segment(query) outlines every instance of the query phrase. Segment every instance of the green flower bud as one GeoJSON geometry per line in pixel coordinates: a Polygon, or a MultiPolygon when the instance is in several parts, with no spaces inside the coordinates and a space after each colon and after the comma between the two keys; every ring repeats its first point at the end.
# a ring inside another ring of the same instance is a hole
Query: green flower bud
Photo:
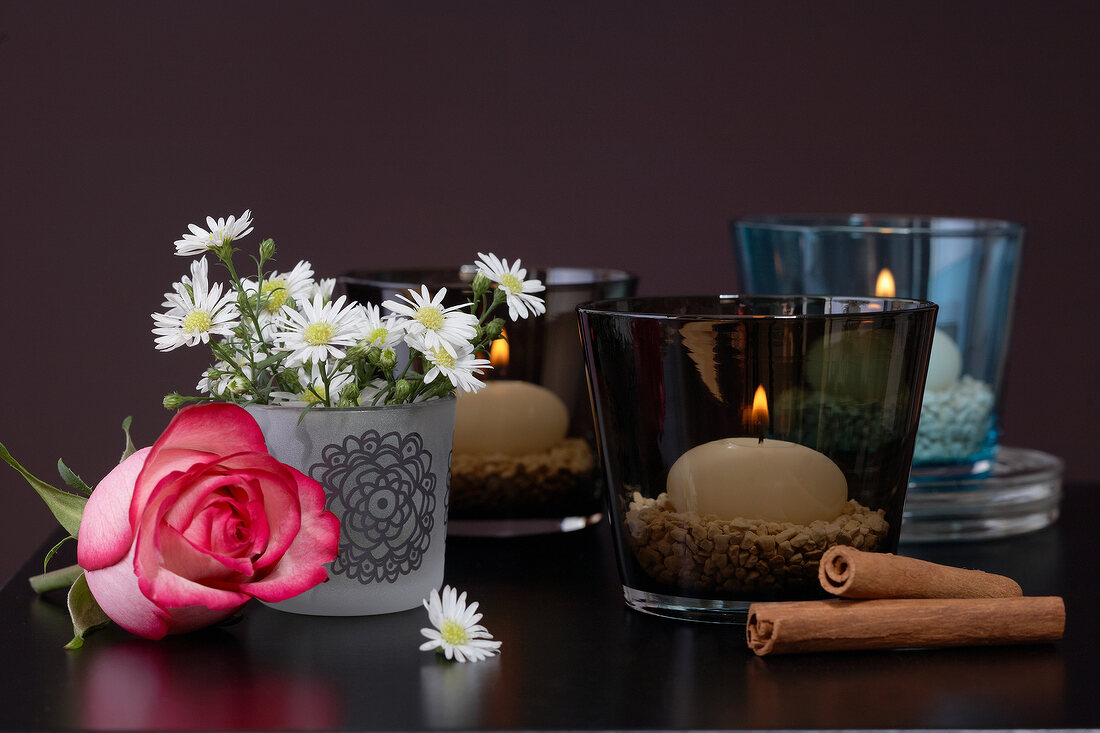
{"type": "Polygon", "coordinates": [[[502,318],[497,317],[497,318],[492,319],[486,327],[486,334],[492,339],[500,338],[506,324],[506,321],[502,318]]]}
{"type": "Polygon", "coordinates": [[[300,393],[303,389],[296,371],[287,369],[280,372],[277,376],[277,381],[282,390],[294,394],[300,393]]]}
{"type": "Polygon", "coordinates": [[[385,370],[391,370],[397,365],[397,355],[395,350],[391,348],[383,349],[379,357],[378,365],[385,370]]]}
{"type": "Polygon", "coordinates": [[[163,406],[169,410],[177,410],[183,407],[188,401],[187,399],[177,392],[174,392],[167,395],[163,398],[163,406]]]}
{"type": "Polygon", "coordinates": [[[507,292],[502,288],[499,287],[494,290],[493,296],[493,300],[494,304],[499,304],[505,301],[507,297],[507,292]]]}
{"type": "Polygon", "coordinates": [[[480,269],[474,279],[471,286],[475,300],[477,300],[491,288],[491,281],[480,269]]]}
{"type": "Polygon", "coordinates": [[[273,239],[268,238],[261,242],[259,249],[260,258],[261,262],[271,259],[274,256],[276,249],[275,243],[273,239]]]}
{"type": "Polygon", "coordinates": [[[374,366],[379,366],[381,360],[382,352],[377,346],[372,346],[367,349],[366,355],[366,359],[368,363],[374,366]]]}
{"type": "Polygon", "coordinates": [[[351,407],[358,406],[359,403],[360,391],[359,387],[354,384],[348,384],[341,390],[338,402],[338,406],[345,407],[351,407]]]}
{"type": "Polygon", "coordinates": [[[227,264],[231,264],[234,250],[231,240],[210,247],[209,249],[218,257],[218,259],[227,264]]]}
{"type": "Polygon", "coordinates": [[[396,403],[403,402],[409,395],[411,391],[411,384],[406,380],[402,379],[395,382],[393,395],[390,401],[392,403],[396,403]]]}
{"type": "Polygon", "coordinates": [[[346,351],[345,361],[350,364],[360,363],[366,359],[371,347],[365,340],[360,340],[346,351]]]}

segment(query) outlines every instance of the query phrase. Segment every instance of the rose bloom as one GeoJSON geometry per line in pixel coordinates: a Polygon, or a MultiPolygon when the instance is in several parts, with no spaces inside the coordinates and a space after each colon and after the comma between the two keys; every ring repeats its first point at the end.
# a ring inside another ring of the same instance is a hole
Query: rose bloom
{"type": "Polygon", "coordinates": [[[325,564],[335,559],[338,550],[339,520],[324,508],[325,496],[320,483],[269,456],[262,433],[252,416],[238,405],[211,403],[181,409],[153,446],[141,449],[124,460],[97,485],[85,507],[78,536],[78,558],[93,596],[111,620],[133,633],[151,639],[201,628],[230,616],[253,597],[273,603],[299,594],[327,579],[325,564]]]}

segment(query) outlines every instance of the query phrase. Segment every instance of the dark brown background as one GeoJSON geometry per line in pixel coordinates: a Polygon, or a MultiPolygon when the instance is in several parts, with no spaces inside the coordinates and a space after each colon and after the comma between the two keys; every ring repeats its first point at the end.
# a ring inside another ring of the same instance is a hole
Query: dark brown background
{"type": "MultiPolygon", "coordinates": [[[[737,290],[727,221],[736,214],[816,211],[898,212],[1010,218],[1024,223],[1027,233],[1003,413],[1006,443],[1064,456],[1069,481],[1098,481],[1096,248],[1098,52],[1095,2],[970,2],[500,2],[114,2],[80,3],[0,2],[0,244],[3,256],[3,413],[0,440],[30,468],[51,481],[58,455],[92,483],[109,470],[122,446],[121,419],[134,415],[136,443],[151,444],[170,418],[159,402],[168,390],[191,391],[207,358],[198,351],[155,353],[149,315],[188,265],[171,246],[190,223],[253,209],[257,230],[244,243],[275,237],[286,269],[306,257],[323,276],[354,268],[471,261],[478,249],[533,263],[618,266],[640,273],[642,294],[680,294],[737,290]]],[[[6,577],[53,523],[29,487],[9,471],[1,482],[0,575],[6,577]]]]}

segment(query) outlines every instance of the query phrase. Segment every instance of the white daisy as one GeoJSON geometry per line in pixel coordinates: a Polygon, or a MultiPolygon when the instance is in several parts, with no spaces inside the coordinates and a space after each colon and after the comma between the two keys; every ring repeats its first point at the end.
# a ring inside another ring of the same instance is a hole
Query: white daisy
{"type": "Polygon", "coordinates": [[[398,323],[398,319],[393,316],[381,317],[379,307],[369,303],[364,307],[365,317],[364,330],[365,334],[363,338],[365,345],[369,347],[373,346],[381,349],[392,348],[401,341],[403,330],[398,323]]]}
{"type": "Polygon", "coordinates": [[[184,234],[182,239],[175,241],[176,254],[182,256],[191,256],[203,253],[209,249],[244,237],[252,231],[250,210],[246,210],[241,216],[239,220],[229,215],[228,220],[220,218],[216,221],[210,216],[206,219],[208,231],[194,224],[188,224],[191,234],[184,234]]]}
{"type": "Polygon", "coordinates": [[[539,279],[526,280],[526,269],[521,267],[521,262],[518,258],[510,268],[506,259],[502,260],[491,254],[478,253],[479,260],[474,260],[476,264],[486,276],[506,292],[506,302],[508,306],[509,316],[512,321],[532,315],[540,315],[546,312],[543,299],[530,293],[544,292],[545,287],[539,279]]]}
{"type": "Polygon", "coordinates": [[[297,406],[305,406],[319,402],[324,403],[335,404],[342,390],[349,384],[354,383],[354,374],[349,370],[343,370],[329,375],[329,384],[326,388],[319,365],[315,362],[308,366],[298,366],[297,372],[301,390],[296,393],[281,391],[272,391],[271,396],[273,404],[297,406]]]}
{"type": "Polygon", "coordinates": [[[307,299],[312,299],[315,294],[320,294],[323,300],[327,301],[331,300],[334,293],[336,278],[324,278],[315,283],[307,295],[307,299]]]}
{"type": "Polygon", "coordinates": [[[174,293],[166,293],[162,306],[170,309],[165,314],[151,314],[156,326],[152,331],[156,336],[156,349],[164,351],[169,351],[184,345],[191,346],[209,342],[211,335],[231,336],[239,315],[232,290],[223,296],[221,284],[208,285],[208,262],[203,258],[192,262],[190,277],[184,276],[180,282],[173,284],[174,293]]]}
{"type": "MultiPolygon", "coordinates": [[[[283,307],[291,301],[295,303],[312,300],[318,286],[313,280],[313,271],[309,261],[299,261],[289,273],[273,272],[265,278],[260,290],[262,296],[259,316],[262,325],[277,319],[281,315],[283,307]]],[[[252,298],[256,298],[256,281],[245,278],[242,282],[245,291],[252,298]]],[[[323,298],[326,302],[331,296],[331,289],[328,296],[323,298]]]]}
{"type": "Polygon", "coordinates": [[[466,607],[466,592],[460,594],[453,588],[444,585],[442,595],[435,589],[423,603],[428,612],[429,620],[435,628],[422,628],[421,633],[429,640],[420,646],[421,651],[439,649],[447,659],[453,659],[459,662],[471,661],[476,662],[498,653],[501,642],[492,640],[492,636],[485,627],[476,623],[482,618],[482,614],[476,613],[478,602],[466,607]]]}
{"type": "Polygon", "coordinates": [[[282,319],[278,323],[278,330],[273,336],[276,343],[280,343],[281,347],[292,352],[286,362],[288,366],[298,366],[308,361],[319,362],[330,358],[343,358],[345,353],[341,347],[353,346],[362,337],[365,318],[362,306],[356,303],[345,305],[346,296],[342,296],[336,301],[324,303],[319,295],[300,303],[300,312],[288,306],[283,306],[282,319]]]}
{"type": "Polygon", "coordinates": [[[381,305],[394,313],[407,317],[398,324],[412,337],[421,339],[427,349],[441,348],[455,356],[460,345],[469,343],[477,334],[478,317],[468,312],[458,312],[469,304],[444,307],[442,303],[447,291],[444,287],[433,297],[426,286],[422,284],[420,293],[410,289],[411,299],[403,295],[397,296],[406,302],[386,301],[381,305]]]}
{"type": "Polygon", "coordinates": [[[196,388],[202,393],[208,394],[216,398],[239,396],[251,391],[254,376],[252,367],[247,361],[244,355],[238,354],[235,360],[235,365],[225,361],[217,361],[204,375],[198,383],[196,388]]]}
{"type": "Polygon", "coordinates": [[[476,392],[485,384],[473,375],[482,373],[486,369],[491,369],[491,362],[487,359],[477,358],[470,343],[459,345],[454,355],[439,347],[428,347],[418,339],[411,337],[407,341],[411,348],[421,352],[432,366],[424,375],[424,384],[431,384],[440,373],[450,381],[453,386],[465,391],[476,392]]]}

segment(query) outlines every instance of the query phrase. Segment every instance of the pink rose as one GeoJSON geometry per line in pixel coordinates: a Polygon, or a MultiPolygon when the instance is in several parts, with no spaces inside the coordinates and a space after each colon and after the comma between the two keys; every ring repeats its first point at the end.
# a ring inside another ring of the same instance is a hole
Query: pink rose
{"type": "Polygon", "coordinates": [[[228,617],[253,597],[270,602],[288,599],[326,580],[325,564],[335,559],[338,550],[339,520],[324,508],[325,498],[321,484],[270,456],[258,424],[243,408],[230,404],[205,404],[181,409],[154,445],[131,454],[98,484],[84,508],[78,539],[78,558],[93,596],[111,619],[134,634],[153,639],[197,629],[228,617]]]}

